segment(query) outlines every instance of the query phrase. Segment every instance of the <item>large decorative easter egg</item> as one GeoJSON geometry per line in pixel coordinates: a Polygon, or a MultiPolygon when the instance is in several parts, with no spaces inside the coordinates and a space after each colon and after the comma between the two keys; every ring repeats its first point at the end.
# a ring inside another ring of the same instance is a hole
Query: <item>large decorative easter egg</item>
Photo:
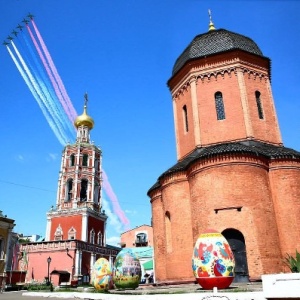
{"type": "Polygon", "coordinates": [[[141,278],[141,266],[138,258],[130,248],[124,248],[118,254],[114,263],[113,272],[113,281],[116,287],[116,288],[123,289],[131,288],[133,289],[137,288],[140,282],[141,278]]]}
{"type": "Polygon", "coordinates": [[[195,244],[192,259],[192,266],[194,275],[197,281],[202,287],[204,289],[212,289],[215,287],[222,289],[228,288],[234,279],[234,269],[235,265],[234,256],[228,242],[222,234],[212,229],[208,229],[204,233],[200,234],[195,244]]]}
{"type": "Polygon", "coordinates": [[[113,284],[112,279],[112,272],[110,264],[108,260],[104,258],[99,258],[95,263],[93,266],[91,277],[91,282],[95,289],[99,291],[104,291],[109,289],[112,288],[113,284]]]}

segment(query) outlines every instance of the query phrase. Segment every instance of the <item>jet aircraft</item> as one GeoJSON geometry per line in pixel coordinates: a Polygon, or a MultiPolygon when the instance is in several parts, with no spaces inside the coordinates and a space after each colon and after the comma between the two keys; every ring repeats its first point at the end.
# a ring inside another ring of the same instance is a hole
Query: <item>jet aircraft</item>
{"type": "Polygon", "coordinates": [[[17,28],[22,31],[23,25],[22,27],[19,23],[17,27],[17,28]]]}
{"type": "Polygon", "coordinates": [[[34,18],[34,14],[33,16],[30,12],[27,17],[28,17],[32,20],[34,18]]]}
{"type": "Polygon", "coordinates": [[[26,25],[30,22],[28,20],[24,18],[22,22],[26,24],[26,25]]]}
{"type": "Polygon", "coordinates": [[[6,38],[10,40],[10,41],[13,40],[13,37],[9,36],[6,38]]]}
{"type": "Polygon", "coordinates": [[[15,34],[13,35],[17,36],[18,32],[14,30],[13,29],[12,34],[15,34]]]}
{"type": "Polygon", "coordinates": [[[3,41],[3,45],[7,46],[8,45],[10,44],[6,41],[3,41]]]}

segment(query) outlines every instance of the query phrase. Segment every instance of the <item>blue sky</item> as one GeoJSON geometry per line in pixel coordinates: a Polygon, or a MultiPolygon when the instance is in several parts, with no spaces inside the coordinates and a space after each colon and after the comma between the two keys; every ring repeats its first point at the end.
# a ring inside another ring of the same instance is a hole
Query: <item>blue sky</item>
{"type": "MultiPolygon", "coordinates": [[[[208,31],[208,9],[212,10],[212,17],[216,28],[222,28],[248,36],[258,44],[264,55],[272,59],[272,89],[284,145],[300,151],[299,132],[300,88],[298,76],[299,63],[300,1],[244,1],[166,0],[136,1],[66,0],[62,1],[46,0],[0,0],[1,17],[0,40],[4,40],[28,13],[32,13],[70,98],[78,113],[82,112],[84,92],[89,92],[88,112],[95,120],[95,126],[91,133],[91,139],[103,150],[103,166],[121,206],[130,222],[130,228],[145,224],[151,224],[151,208],[147,194],[148,189],[155,183],[159,175],[176,163],[176,154],[171,96],[166,84],[170,77],[175,60],[196,35],[208,31]]],[[[46,213],[55,202],[60,161],[63,148],[51,129],[4,46],[0,50],[1,131],[2,139],[0,167],[0,210],[10,218],[15,219],[15,231],[26,235],[35,234],[45,235],[46,223],[46,213]]],[[[107,243],[115,244],[124,228],[109,206],[109,199],[106,199],[110,216],[107,233],[107,243]]]]}

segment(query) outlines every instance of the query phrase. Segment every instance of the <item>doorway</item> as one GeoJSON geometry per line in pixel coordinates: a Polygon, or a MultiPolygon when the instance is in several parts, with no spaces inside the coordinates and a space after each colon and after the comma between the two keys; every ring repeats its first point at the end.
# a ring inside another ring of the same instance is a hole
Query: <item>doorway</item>
{"type": "Polygon", "coordinates": [[[235,260],[235,277],[233,282],[249,282],[249,276],[247,259],[245,241],[243,234],[239,231],[231,228],[232,229],[227,229],[222,232],[222,235],[225,237],[229,244],[233,253],[235,260]]]}

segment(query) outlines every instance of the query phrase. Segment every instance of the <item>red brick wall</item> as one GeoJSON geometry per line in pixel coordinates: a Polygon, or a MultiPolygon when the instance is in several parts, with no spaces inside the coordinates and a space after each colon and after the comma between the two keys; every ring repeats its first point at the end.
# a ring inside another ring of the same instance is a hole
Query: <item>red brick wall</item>
{"type": "Polygon", "coordinates": [[[53,217],[51,221],[51,225],[50,240],[55,240],[54,236],[57,228],[60,225],[62,229],[63,233],[63,239],[66,240],[68,239],[68,231],[73,227],[75,228],[76,232],[76,239],[82,240],[81,232],[82,234],[82,216],[80,215],[68,215],[70,216],[53,217]]]}
{"type": "Polygon", "coordinates": [[[90,233],[93,228],[95,232],[95,243],[97,243],[97,235],[99,231],[102,233],[102,240],[105,234],[104,231],[104,222],[101,220],[95,218],[91,216],[89,216],[88,219],[88,237],[87,241],[90,241],[90,233]]]}
{"type": "MultiPolygon", "coordinates": [[[[168,280],[189,280],[193,279],[191,264],[191,258],[193,246],[192,232],[191,231],[192,226],[191,215],[189,183],[186,178],[185,173],[177,173],[175,176],[167,176],[162,182],[162,203],[163,209],[161,218],[165,221],[159,225],[161,226],[159,230],[169,230],[169,238],[170,242],[165,249],[165,261],[166,275],[168,280]],[[170,220],[166,216],[166,212],[169,212],[170,220]],[[168,229],[167,225],[168,221],[170,224],[170,228],[168,229]]],[[[156,278],[161,279],[158,275],[156,278]]],[[[157,233],[155,230],[155,237],[157,233]]]]}
{"type": "MultiPolygon", "coordinates": [[[[187,172],[185,181],[185,174],[179,173],[168,176],[161,180],[161,198],[158,191],[151,191],[153,226],[155,240],[155,264],[156,277],[158,281],[186,280],[193,279],[191,268],[191,262],[192,250],[199,234],[209,227],[221,232],[230,228],[238,230],[244,235],[249,272],[250,278],[257,279],[263,274],[284,271],[277,224],[273,202],[273,198],[268,169],[268,161],[262,158],[238,155],[227,155],[199,161],[191,166],[187,172]],[[167,243],[168,237],[166,233],[166,221],[165,214],[167,210],[170,214],[171,226],[171,245],[167,243]],[[241,211],[237,211],[236,207],[241,207],[241,211]]],[[[288,192],[280,186],[281,193],[286,195],[284,199],[292,198],[295,203],[295,191],[300,191],[300,169],[295,177],[294,170],[290,175],[293,179],[286,185],[293,184],[294,192],[288,192]]],[[[293,240],[299,240],[299,225],[293,232],[290,239],[287,231],[290,227],[281,225],[287,230],[279,233],[286,235],[290,245],[293,240]]],[[[296,222],[296,217],[300,212],[300,207],[297,203],[293,224],[296,222]]],[[[296,207],[287,206],[287,212],[291,212],[296,207]]],[[[282,215],[287,225],[289,219],[282,215]]]]}
{"type": "Polygon", "coordinates": [[[278,226],[282,256],[285,257],[287,253],[295,255],[296,249],[300,252],[300,224],[299,220],[300,212],[300,161],[296,161],[276,160],[271,163],[270,174],[270,178],[276,215],[276,219],[278,226]]]}
{"type": "Polygon", "coordinates": [[[121,245],[125,245],[126,248],[135,247],[135,245],[136,235],[139,233],[146,233],[147,235],[148,242],[148,246],[152,246],[153,248],[153,230],[152,226],[146,225],[141,225],[143,226],[139,226],[131,230],[129,230],[121,234],[121,245]]]}
{"type": "MultiPolygon", "coordinates": [[[[233,228],[239,230],[244,236],[247,250],[251,250],[247,254],[249,273],[251,277],[258,277],[263,273],[271,273],[280,270],[281,266],[281,256],[279,248],[279,240],[276,221],[274,217],[274,210],[272,202],[272,197],[270,188],[266,161],[254,157],[236,156],[228,155],[226,158],[221,156],[210,160],[203,160],[190,171],[190,181],[192,210],[192,217],[195,222],[195,232],[198,226],[198,234],[207,228],[213,228],[221,232],[227,228],[233,228]],[[233,207],[242,207],[241,212],[237,211],[236,209],[220,210],[216,213],[215,209],[230,208],[233,207]]],[[[194,240],[198,237],[195,235],[194,240]]]]}
{"type": "Polygon", "coordinates": [[[161,190],[156,190],[151,192],[152,216],[153,220],[152,222],[153,230],[154,236],[153,234],[154,242],[154,262],[156,282],[160,282],[161,281],[166,280],[167,276],[166,275],[166,265],[165,267],[166,260],[166,256],[165,258],[166,252],[165,234],[164,217],[164,213],[161,195],[161,190]]]}

